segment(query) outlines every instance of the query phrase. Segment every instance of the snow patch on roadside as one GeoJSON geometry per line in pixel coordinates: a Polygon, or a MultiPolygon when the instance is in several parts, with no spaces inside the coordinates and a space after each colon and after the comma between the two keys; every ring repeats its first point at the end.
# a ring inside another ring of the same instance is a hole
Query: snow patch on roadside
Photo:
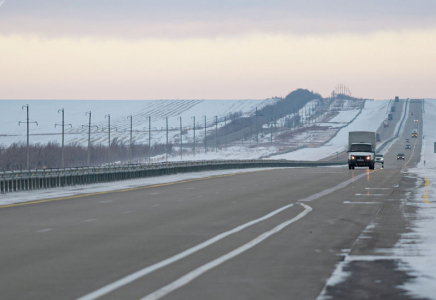
{"type": "Polygon", "coordinates": [[[435,231],[436,225],[436,155],[434,152],[433,142],[436,141],[436,133],[434,129],[436,125],[436,100],[426,99],[424,102],[424,112],[422,116],[423,126],[423,142],[421,152],[421,160],[416,168],[410,169],[407,172],[417,176],[417,185],[413,193],[413,197],[408,197],[407,201],[404,205],[411,205],[417,208],[416,214],[417,218],[412,219],[412,224],[411,233],[404,234],[394,249],[394,255],[401,257],[401,269],[416,277],[415,279],[405,283],[402,287],[408,291],[410,295],[424,298],[434,299],[436,292],[436,253],[436,235],[435,231]]]}

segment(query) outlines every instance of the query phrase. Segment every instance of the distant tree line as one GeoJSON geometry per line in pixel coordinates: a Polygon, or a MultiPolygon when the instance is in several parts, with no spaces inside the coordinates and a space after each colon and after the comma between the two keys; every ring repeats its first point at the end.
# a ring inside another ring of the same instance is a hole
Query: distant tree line
{"type": "MultiPolygon", "coordinates": [[[[52,142],[45,144],[30,144],[30,165],[31,169],[55,168],[61,168],[61,146],[57,143],[52,142]]],[[[91,146],[91,166],[102,165],[107,163],[124,162],[128,162],[130,158],[129,145],[115,139],[111,144],[111,159],[109,162],[108,150],[108,146],[97,144],[91,146]]],[[[0,144],[0,171],[6,171],[26,169],[26,155],[27,151],[26,142],[12,143],[9,147],[0,144]]],[[[88,148],[78,144],[70,144],[64,146],[65,163],[65,167],[79,167],[87,165],[87,154],[88,148]]],[[[166,145],[159,144],[151,146],[151,153],[148,145],[138,144],[133,144],[133,161],[145,162],[149,154],[152,156],[161,154],[165,154],[166,145]]],[[[168,144],[168,153],[172,152],[172,145],[168,144]]]]}

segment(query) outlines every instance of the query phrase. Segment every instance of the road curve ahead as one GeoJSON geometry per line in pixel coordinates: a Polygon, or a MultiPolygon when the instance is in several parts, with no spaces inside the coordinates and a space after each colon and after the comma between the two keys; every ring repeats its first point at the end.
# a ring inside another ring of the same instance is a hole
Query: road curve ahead
{"type": "MultiPolygon", "coordinates": [[[[207,179],[82,197],[14,207],[0,208],[0,237],[2,241],[0,255],[0,299],[316,299],[338,263],[354,246],[358,238],[384,205],[399,189],[403,174],[396,164],[391,166],[395,150],[388,154],[386,168],[349,170],[345,167],[327,168],[290,168],[221,176],[207,179]]],[[[419,157],[412,155],[408,165],[415,164],[419,157]]],[[[393,237],[404,227],[391,228],[393,237]]],[[[400,292],[392,285],[392,293],[400,292]]]]}

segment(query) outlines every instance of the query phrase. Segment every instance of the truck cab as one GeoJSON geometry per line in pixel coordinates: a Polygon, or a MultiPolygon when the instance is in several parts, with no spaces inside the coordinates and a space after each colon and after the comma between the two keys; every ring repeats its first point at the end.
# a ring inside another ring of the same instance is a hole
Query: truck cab
{"type": "Polygon", "coordinates": [[[366,166],[370,169],[374,169],[375,161],[376,133],[374,132],[354,131],[356,132],[349,132],[348,160],[349,169],[353,169],[356,167],[366,167],[366,166]]]}

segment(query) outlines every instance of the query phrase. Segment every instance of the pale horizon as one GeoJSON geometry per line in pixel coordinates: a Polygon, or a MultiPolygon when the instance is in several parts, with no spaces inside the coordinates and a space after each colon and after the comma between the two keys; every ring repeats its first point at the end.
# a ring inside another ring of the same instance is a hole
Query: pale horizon
{"type": "Polygon", "coordinates": [[[242,0],[217,4],[211,1],[181,1],[167,0],[159,2],[131,0],[122,2],[110,0],[102,4],[81,0],[70,3],[59,3],[53,0],[34,1],[28,0],[0,1],[0,57],[0,91],[0,99],[83,100],[223,99],[264,99],[276,96],[281,97],[298,88],[308,89],[327,97],[339,83],[350,88],[353,96],[372,99],[411,98],[436,98],[434,79],[436,44],[436,4],[429,0],[379,3],[373,0],[358,4],[340,0],[328,5],[319,0],[311,1],[273,1],[269,3],[242,0]]]}

